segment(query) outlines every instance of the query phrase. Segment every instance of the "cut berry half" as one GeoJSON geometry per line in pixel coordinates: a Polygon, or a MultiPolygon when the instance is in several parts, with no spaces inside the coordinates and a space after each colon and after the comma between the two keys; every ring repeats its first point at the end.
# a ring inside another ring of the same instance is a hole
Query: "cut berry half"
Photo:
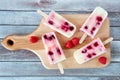
{"type": "Polygon", "coordinates": [[[100,57],[99,60],[100,63],[105,64],[106,64],[107,60],[107,58],[105,57],[100,57]]]}
{"type": "Polygon", "coordinates": [[[31,36],[30,38],[30,42],[33,43],[34,43],[38,42],[39,38],[40,37],[35,36],[31,36]]]}

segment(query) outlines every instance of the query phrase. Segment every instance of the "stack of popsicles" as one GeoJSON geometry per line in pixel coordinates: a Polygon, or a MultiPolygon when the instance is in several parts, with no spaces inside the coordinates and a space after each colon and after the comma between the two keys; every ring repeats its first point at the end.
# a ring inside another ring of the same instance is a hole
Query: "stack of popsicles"
{"type": "MultiPolygon", "coordinates": [[[[43,42],[46,50],[46,53],[51,64],[58,64],[58,68],[60,69],[61,73],[64,73],[62,65],[60,65],[61,62],[65,60],[66,60],[65,54],[64,53],[61,47],[59,42],[58,41],[57,37],[54,32],[48,32],[50,33],[45,33],[42,37],[43,42]]],[[[69,21],[64,18],[60,15],[53,11],[48,15],[47,15],[41,11],[39,9],[38,12],[39,13],[44,16],[45,20],[45,22],[44,24],[46,25],[57,32],[68,38],[72,37],[74,34],[76,30],[76,26],[69,21]]],[[[104,45],[111,41],[112,41],[113,38],[111,38],[103,42],[98,38],[94,40],[90,43],[83,47],[79,49],[74,52],[74,57],[77,63],[82,64],[91,60],[92,59],[93,59],[98,56],[106,52],[106,49],[104,45]]],[[[80,29],[80,30],[84,32],[84,34],[81,38],[80,40],[80,44],[82,43],[87,36],[88,34],[91,38],[95,38],[93,37],[95,36],[102,25],[108,14],[103,8],[99,7],[97,7],[88,18],[85,22],[80,29]]]]}

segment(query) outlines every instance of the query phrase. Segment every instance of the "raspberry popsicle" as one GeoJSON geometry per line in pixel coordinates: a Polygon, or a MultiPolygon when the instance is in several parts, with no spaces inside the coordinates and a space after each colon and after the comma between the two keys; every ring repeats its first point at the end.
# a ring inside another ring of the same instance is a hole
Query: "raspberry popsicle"
{"type": "MultiPolygon", "coordinates": [[[[49,32],[49,33],[47,33],[42,36],[42,40],[45,47],[46,53],[48,57],[49,58],[50,64],[58,64],[59,63],[59,65],[62,67],[62,65],[60,65],[60,62],[61,62],[67,58],[65,57],[64,53],[60,45],[54,32],[49,32]]],[[[62,70],[61,73],[64,73],[63,69],[61,67],[62,70]]],[[[58,66],[59,67],[59,66],[58,66]]],[[[60,69],[60,68],[59,69],[60,69]]]]}
{"type": "Polygon", "coordinates": [[[76,30],[76,26],[71,23],[71,22],[67,20],[57,13],[55,11],[51,11],[49,15],[48,16],[44,13],[42,11],[38,10],[37,12],[46,18],[45,23],[44,24],[48,26],[52,29],[67,37],[69,38],[72,37],[72,36],[75,32],[76,30]]]}
{"type": "Polygon", "coordinates": [[[84,32],[83,36],[82,37],[79,42],[81,44],[87,36],[88,34],[91,38],[95,38],[93,37],[95,36],[102,25],[108,14],[107,11],[106,12],[103,8],[99,7],[96,7],[94,11],[92,13],[87,19],[80,29],[80,30],[84,32]]]}
{"type": "Polygon", "coordinates": [[[74,57],[77,62],[77,63],[82,64],[93,59],[98,56],[105,53],[106,51],[106,49],[104,45],[108,43],[113,40],[113,38],[109,38],[102,43],[102,41],[98,38],[94,40],[88,44],[74,52],[74,57]]]}

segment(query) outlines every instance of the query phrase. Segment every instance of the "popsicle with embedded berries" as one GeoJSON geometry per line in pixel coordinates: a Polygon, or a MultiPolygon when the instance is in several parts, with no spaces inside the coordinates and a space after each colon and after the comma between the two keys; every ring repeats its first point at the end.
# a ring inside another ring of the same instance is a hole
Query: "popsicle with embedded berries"
{"type": "Polygon", "coordinates": [[[67,37],[69,38],[72,37],[76,30],[76,26],[66,19],[54,11],[51,11],[49,15],[47,15],[41,11],[40,10],[36,11],[43,16],[44,16],[45,20],[45,23],[43,23],[52,29],[67,37]]]}
{"type": "Polygon", "coordinates": [[[74,57],[77,62],[77,63],[82,64],[91,60],[95,58],[100,55],[104,54],[106,51],[106,49],[104,45],[105,45],[111,41],[113,40],[113,38],[109,38],[102,43],[102,41],[98,38],[94,40],[83,47],[74,52],[74,57]]]}
{"type": "Polygon", "coordinates": [[[80,29],[83,33],[84,31],[84,33],[79,42],[81,44],[87,36],[87,35],[91,37],[91,38],[95,38],[93,37],[95,36],[102,25],[108,14],[107,11],[100,7],[96,7],[95,9],[87,19],[84,23],[80,29]]]}
{"type": "Polygon", "coordinates": [[[66,58],[62,49],[55,34],[54,32],[48,32],[50,33],[46,33],[42,36],[42,40],[45,47],[46,53],[48,57],[50,64],[58,64],[58,67],[63,75],[64,72],[62,67],[63,66],[59,63],[65,60],[66,58]]]}

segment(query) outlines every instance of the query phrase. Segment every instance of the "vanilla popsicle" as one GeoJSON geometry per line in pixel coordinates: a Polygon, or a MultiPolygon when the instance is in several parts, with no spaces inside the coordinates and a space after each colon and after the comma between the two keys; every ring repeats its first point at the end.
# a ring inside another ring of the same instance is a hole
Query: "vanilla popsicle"
{"type": "Polygon", "coordinates": [[[69,38],[72,37],[73,33],[74,34],[76,30],[76,26],[74,25],[69,21],[54,11],[51,11],[49,15],[48,16],[44,13],[42,11],[38,10],[38,14],[39,13],[45,17],[46,18],[45,21],[45,25],[46,25],[52,29],[67,37],[69,38]]]}
{"type": "Polygon", "coordinates": [[[51,64],[55,64],[60,62],[66,59],[63,51],[60,45],[56,36],[54,32],[51,32],[47,33],[42,36],[42,40],[44,44],[47,56],[48,56],[50,63],[51,64]]]}
{"type": "Polygon", "coordinates": [[[106,48],[105,48],[103,43],[102,42],[99,38],[98,38],[94,40],[88,44],[74,52],[74,57],[77,62],[77,63],[82,64],[93,59],[94,58],[100,55],[105,53],[106,52],[106,48]]]}
{"type": "MultiPolygon", "coordinates": [[[[96,7],[95,9],[87,19],[84,23],[80,29],[80,30],[84,32],[84,37],[87,37],[87,35],[91,37],[91,38],[95,38],[93,37],[95,36],[102,25],[108,14],[107,11],[100,7],[96,7]],[[86,35],[85,36],[85,34],[86,34],[86,35]]],[[[83,42],[85,38],[83,40],[81,37],[80,42],[81,44],[83,42]]]]}

